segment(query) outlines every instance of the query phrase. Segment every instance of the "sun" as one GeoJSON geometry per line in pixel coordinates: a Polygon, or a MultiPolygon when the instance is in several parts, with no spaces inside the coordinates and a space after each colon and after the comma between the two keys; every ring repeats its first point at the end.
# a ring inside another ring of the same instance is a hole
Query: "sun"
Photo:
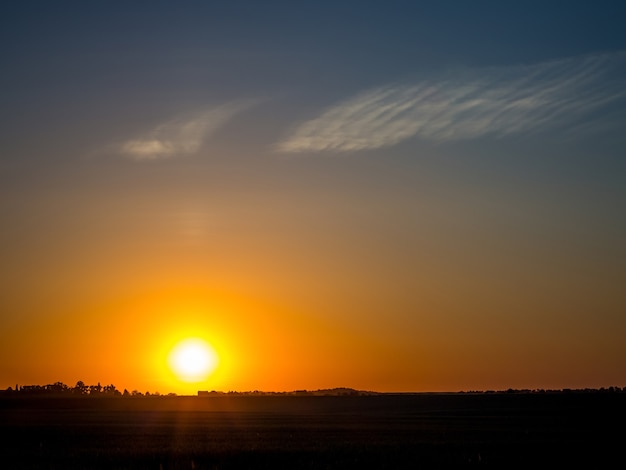
{"type": "Polygon", "coordinates": [[[218,364],[218,358],[217,354],[210,344],[199,338],[189,338],[179,342],[173,347],[168,356],[168,364],[170,368],[179,380],[190,383],[194,383],[201,382],[207,379],[216,368],[218,364]]]}

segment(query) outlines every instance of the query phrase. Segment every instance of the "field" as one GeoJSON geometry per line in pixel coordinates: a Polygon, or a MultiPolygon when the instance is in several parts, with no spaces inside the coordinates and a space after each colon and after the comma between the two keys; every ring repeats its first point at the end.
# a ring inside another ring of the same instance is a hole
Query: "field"
{"type": "Polygon", "coordinates": [[[549,393],[435,394],[356,396],[248,396],[105,398],[73,397],[0,397],[0,468],[195,469],[361,469],[434,468],[476,466],[517,468],[582,466],[586,468],[626,468],[626,393],[592,392],[549,393]]]}

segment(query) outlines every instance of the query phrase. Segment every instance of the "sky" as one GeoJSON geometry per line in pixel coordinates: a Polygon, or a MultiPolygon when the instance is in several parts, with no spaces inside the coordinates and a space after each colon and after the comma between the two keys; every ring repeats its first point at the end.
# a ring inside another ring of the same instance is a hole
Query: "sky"
{"type": "Polygon", "coordinates": [[[282,391],[344,387],[377,391],[436,391],[626,387],[626,53],[625,4],[617,1],[468,2],[268,1],[185,1],[11,2],[0,15],[0,388],[57,382],[112,383],[121,389],[187,394],[197,390],[282,391]],[[168,352],[187,337],[209,342],[219,359],[215,372],[198,382],[186,382],[168,366],[168,352]]]}

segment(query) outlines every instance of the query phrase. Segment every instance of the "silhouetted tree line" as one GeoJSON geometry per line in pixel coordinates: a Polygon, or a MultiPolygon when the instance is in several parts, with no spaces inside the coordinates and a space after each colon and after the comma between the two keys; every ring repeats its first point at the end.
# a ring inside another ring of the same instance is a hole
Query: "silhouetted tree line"
{"type": "Polygon", "coordinates": [[[123,394],[112,384],[102,386],[99,382],[95,385],[87,385],[82,381],[78,381],[74,387],[69,386],[61,382],[57,382],[45,385],[26,385],[22,386],[16,385],[14,390],[11,386],[4,393],[11,393],[27,395],[63,395],[86,396],[120,396],[123,394]]]}
{"type": "Polygon", "coordinates": [[[385,394],[380,392],[357,390],[350,388],[345,388],[341,388],[310,390],[300,390],[276,392],[270,391],[261,391],[257,390],[251,391],[229,391],[227,392],[211,390],[213,391],[198,390],[197,395],[201,397],[222,396],[228,395],[229,396],[363,396],[380,395],[385,394]]]}
{"type": "Polygon", "coordinates": [[[500,394],[504,393],[509,394],[525,394],[530,393],[535,394],[558,393],[626,393],[626,387],[610,386],[610,387],[574,389],[567,388],[559,389],[514,389],[510,388],[505,390],[465,391],[457,392],[460,393],[489,394],[500,394]]]}
{"type": "MultiPolygon", "coordinates": [[[[42,395],[51,396],[64,396],[117,397],[132,397],[155,396],[162,396],[159,392],[150,393],[149,391],[143,393],[136,390],[130,392],[126,389],[122,391],[118,390],[114,384],[102,385],[99,382],[94,385],[87,385],[82,381],[78,381],[75,386],[71,387],[61,382],[56,382],[52,384],[42,385],[29,385],[9,387],[5,390],[0,390],[0,395],[15,395],[38,396],[42,395]]],[[[168,396],[175,396],[171,392],[168,396]]]]}
{"type": "MultiPolygon", "coordinates": [[[[0,396],[15,395],[36,396],[40,395],[53,396],[126,397],[146,397],[177,396],[174,392],[162,396],[158,391],[151,393],[147,390],[144,394],[136,389],[130,392],[126,389],[120,391],[112,384],[102,386],[99,382],[95,385],[88,385],[79,380],[73,388],[61,382],[44,385],[30,385],[10,387],[4,390],[0,390],[0,396]]],[[[390,393],[356,390],[348,388],[336,388],[311,391],[307,390],[297,390],[290,392],[263,392],[258,390],[243,392],[198,391],[198,396],[242,395],[246,396],[255,395],[270,395],[341,396],[387,395],[397,393],[390,393]]],[[[472,390],[448,393],[469,394],[529,394],[570,393],[626,393],[626,387],[611,386],[610,387],[575,389],[566,388],[562,389],[514,389],[510,388],[505,390],[472,390]]],[[[404,395],[411,394],[427,394],[430,392],[403,392],[398,394],[404,395]]],[[[435,394],[447,392],[431,392],[435,394]]]]}
{"type": "Polygon", "coordinates": [[[197,393],[199,397],[232,396],[353,396],[398,395],[466,394],[539,394],[562,393],[626,393],[626,387],[623,388],[612,386],[611,387],[594,389],[590,388],[580,389],[514,389],[510,388],[505,390],[473,390],[453,392],[381,392],[357,390],[349,388],[342,388],[311,390],[300,390],[280,392],[250,391],[230,391],[226,392],[213,390],[211,391],[199,390],[197,393]]]}

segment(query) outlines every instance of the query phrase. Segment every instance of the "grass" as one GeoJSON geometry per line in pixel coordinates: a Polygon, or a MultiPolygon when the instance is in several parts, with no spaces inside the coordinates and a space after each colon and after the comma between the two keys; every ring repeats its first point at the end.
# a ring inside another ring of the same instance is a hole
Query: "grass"
{"type": "Polygon", "coordinates": [[[601,467],[625,467],[626,459],[622,451],[625,440],[626,394],[608,394],[390,395],[359,397],[233,397],[75,398],[0,398],[0,466],[4,468],[161,469],[353,469],[447,468],[485,465],[518,468],[542,465],[601,467]]]}

